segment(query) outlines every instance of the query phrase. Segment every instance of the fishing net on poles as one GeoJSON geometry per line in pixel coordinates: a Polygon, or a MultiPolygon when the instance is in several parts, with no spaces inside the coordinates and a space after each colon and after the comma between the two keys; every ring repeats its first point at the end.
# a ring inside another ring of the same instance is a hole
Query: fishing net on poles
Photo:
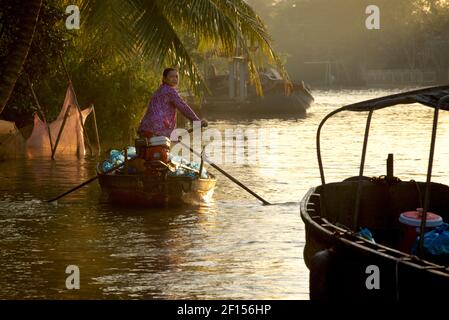
{"type": "MultiPolygon", "coordinates": [[[[53,146],[55,145],[65,117],[67,113],[67,117],[57,145],[56,155],[71,155],[84,156],[86,152],[84,142],[84,137],[83,128],[80,121],[84,124],[87,117],[92,111],[92,106],[81,111],[81,120],[80,114],[77,108],[77,101],[72,86],[69,84],[62,108],[56,120],[48,124],[52,139],[53,146]],[[70,111],[67,111],[70,105],[70,111]]],[[[47,156],[52,156],[52,151],[46,122],[41,120],[39,116],[35,113],[34,120],[34,127],[31,136],[27,139],[26,144],[27,155],[29,158],[47,156]]]]}

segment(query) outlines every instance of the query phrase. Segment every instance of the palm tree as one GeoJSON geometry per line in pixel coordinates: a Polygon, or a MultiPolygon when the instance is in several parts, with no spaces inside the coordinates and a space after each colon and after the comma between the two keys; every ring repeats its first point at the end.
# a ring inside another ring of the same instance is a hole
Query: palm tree
{"type": "MultiPolygon", "coordinates": [[[[158,65],[167,64],[177,67],[190,81],[193,88],[197,88],[204,83],[199,70],[192,58],[183,38],[186,34],[198,41],[199,47],[208,49],[213,48],[228,56],[234,56],[238,47],[248,61],[248,67],[252,79],[261,93],[261,87],[257,72],[258,65],[264,63],[249,49],[258,47],[261,54],[271,63],[277,65],[286,80],[288,76],[271,46],[271,41],[264,23],[251,7],[242,0],[94,0],[81,0],[81,16],[83,32],[87,32],[94,39],[112,33],[116,35],[113,45],[123,54],[138,54],[158,65]]],[[[31,43],[42,0],[23,0],[23,7],[27,8],[18,18],[24,21],[17,35],[17,50],[12,50],[5,61],[0,81],[0,114],[4,107],[19,75],[31,43]]],[[[64,0],[68,4],[72,1],[64,0]]]]}
{"type": "Polygon", "coordinates": [[[7,49],[8,55],[0,63],[0,114],[1,114],[13,90],[24,64],[30,48],[42,4],[42,0],[21,0],[19,5],[15,5],[16,9],[15,16],[17,23],[17,29],[7,49]]]}
{"type": "Polygon", "coordinates": [[[235,56],[237,47],[241,48],[239,54],[248,58],[248,66],[251,77],[260,93],[261,89],[260,81],[257,72],[257,67],[264,63],[260,56],[264,57],[269,63],[277,66],[286,81],[288,76],[279,59],[271,46],[271,39],[262,20],[244,0],[125,0],[111,0],[106,2],[102,0],[82,0],[82,11],[85,26],[89,33],[102,37],[106,34],[115,33],[118,37],[118,50],[138,53],[160,65],[164,64],[178,67],[190,81],[194,88],[203,83],[200,73],[192,58],[188,48],[183,40],[183,35],[188,35],[198,40],[200,48],[220,51],[220,55],[235,56]],[[258,57],[250,48],[258,48],[258,57]]]}

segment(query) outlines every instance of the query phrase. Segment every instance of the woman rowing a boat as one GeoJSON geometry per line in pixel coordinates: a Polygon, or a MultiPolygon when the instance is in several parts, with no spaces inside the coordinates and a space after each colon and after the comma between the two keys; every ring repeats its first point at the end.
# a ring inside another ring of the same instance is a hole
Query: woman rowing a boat
{"type": "Polygon", "coordinates": [[[169,138],[171,134],[176,127],[176,110],[178,110],[187,118],[192,121],[202,121],[201,126],[207,126],[207,120],[201,120],[182,98],[179,95],[176,89],[179,78],[178,71],[172,68],[168,68],[163,71],[162,85],[156,90],[151,99],[145,115],[142,120],[138,129],[139,136],[149,138],[155,136],[165,136],[169,138]]]}

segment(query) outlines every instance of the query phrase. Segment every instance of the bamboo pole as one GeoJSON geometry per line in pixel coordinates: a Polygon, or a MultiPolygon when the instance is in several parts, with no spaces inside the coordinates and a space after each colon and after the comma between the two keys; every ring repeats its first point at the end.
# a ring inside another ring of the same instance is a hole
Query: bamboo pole
{"type": "Polygon", "coordinates": [[[28,83],[32,94],[38,109],[41,114],[42,117],[46,126],[48,134],[51,150],[53,150],[53,144],[50,129],[49,125],[47,121],[46,116],[41,107],[39,101],[35,92],[30,78],[28,74],[27,75],[28,83]]]}
{"type": "Polygon", "coordinates": [[[79,114],[80,123],[83,130],[83,133],[86,139],[87,144],[89,149],[90,154],[93,155],[92,147],[90,141],[87,131],[84,125],[83,120],[81,109],[78,103],[78,101],[72,83],[70,83],[70,87],[74,96],[75,104],[79,114]]]}
{"type": "Polygon", "coordinates": [[[353,223],[353,229],[356,233],[358,230],[358,221],[360,209],[360,205],[363,185],[362,186],[365,163],[368,143],[369,133],[371,125],[372,118],[374,110],[372,108],[369,112],[366,123],[365,130],[364,140],[362,149],[362,153],[359,171],[358,182],[357,187],[355,204],[354,208],[353,223]]]}
{"type": "Polygon", "coordinates": [[[54,156],[58,145],[59,143],[60,138],[68,117],[69,115],[70,110],[72,105],[69,105],[64,115],[63,122],[62,122],[60,130],[59,130],[57,138],[55,144],[54,148],[52,151],[52,157],[51,155],[52,160],[54,160],[54,156]]]}
{"type": "Polygon", "coordinates": [[[100,156],[101,152],[101,147],[99,137],[98,128],[97,124],[95,108],[93,104],[92,105],[92,114],[93,112],[94,125],[96,137],[96,141],[98,148],[98,153],[100,156]]]}

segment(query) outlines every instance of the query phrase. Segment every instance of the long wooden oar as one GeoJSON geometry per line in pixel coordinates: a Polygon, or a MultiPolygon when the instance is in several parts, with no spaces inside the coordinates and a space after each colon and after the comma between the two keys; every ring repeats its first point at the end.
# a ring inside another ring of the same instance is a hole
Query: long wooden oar
{"type": "MultiPolygon", "coordinates": [[[[188,146],[183,143],[180,140],[176,141],[191,151],[191,152],[200,157],[207,163],[217,170],[229,179],[245,190],[252,195],[262,202],[263,205],[271,205],[271,203],[267,201],[257,194],[250,189],[238,180],[222,169],[214,163],[201,155],[188,146]]],[[[47,200],[47,202],[53,202],[69,194],[90,183],[98,179],[99,175],[97,175],[88,180],[53,199],[47,200]]],[[[125,165],[126,160],[124,163],[117,165],[102,174],[107,174],[125,165]]],[[[126,161],[130,161],[135,159],[138,157],[134,157],[126,161]]],[[[190,129],[187,133],[191,133],[194,129],[190,129]]]]}
{"type": "MultiPolygon", "coordinates": [[[[98,174],[94,177],[93,177],[79,185],[56,197],[52,199],[48,200],[45,201],[47,202],[52,202],[56,201],[61,198],[73,192],[90,183],[98,179],[99,175],[98,174]]],[[[107,174],[115,170],[116,170],[125,165],[125,163],[133,160],[137,158],[137,156],[135,157],[133,157],[127,160],[121,164],[115,166],[108,170],[104,172],[103,173],[103,174],[107,174]]]]}
{"type": "Polygon", "coordinates": [[[181,141],[178,140],[178,143],[189,149],[193,153],[201,158],[207,163],[217,170],[233,182],[235,183],[242,188],[262,202],[263,205],[271,205],[271,203],[264,199],[246,186],[237,179],[235,178],[211,161],[204,157],[199,153],[194,150],[185,144],[181,141]]]}

